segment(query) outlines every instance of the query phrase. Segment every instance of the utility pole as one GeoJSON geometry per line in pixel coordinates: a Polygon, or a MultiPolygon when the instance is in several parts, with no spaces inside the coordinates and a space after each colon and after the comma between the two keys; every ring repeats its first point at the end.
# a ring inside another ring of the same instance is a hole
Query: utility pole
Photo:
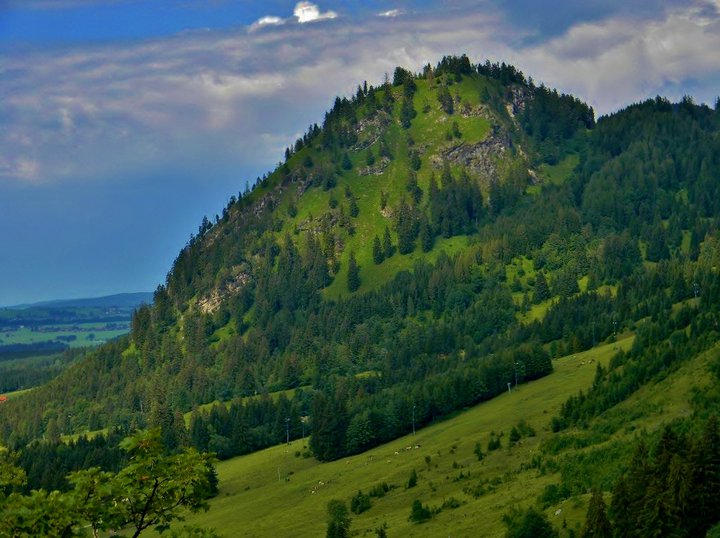
{"type": "Polygon", "coordinates": [[[508,393],[511,394],[511,382],[508,382],[507,385],[508,389],[508,393]]]}
{"type": "MultiPolygon", "coordinates": [[[[288,480],[288,454],[289,450],[287,447],[289,447],[289,430],[290,418],[286,417],[285,421],[286,425],[286,440],[287,446],[286,446],[284,462],[284,472],[285,478],[286,483],[288,480]]],[[[279,482],[281,479],[280,470],[278,467],[278,476],[279,482]]]]}
{"type": "Polygon", "coordinates": [[[613,349],[617,350],[618,346],[617,345],[617,320],[614,320],[613,323],[613,328],[614,326],[613,333],[613,337],[614,347],[613,349]]]}
{"type": "Polygon", "coordinates": [[[412,422],[413,436],[417,435],[416,434],[415,421],[415,411],[416,407],[413,403],[412,412],[412,422]]]}

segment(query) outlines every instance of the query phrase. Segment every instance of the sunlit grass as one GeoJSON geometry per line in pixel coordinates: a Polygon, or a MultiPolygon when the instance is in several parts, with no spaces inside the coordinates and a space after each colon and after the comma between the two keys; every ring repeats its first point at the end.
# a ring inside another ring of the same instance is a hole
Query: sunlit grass
{"type": "MultiPolygon", "coordinates": [[[[512,505],[530,505],[547,484],[557,481],[555,475],[538,476],[537,471],[521,471],[520,466],[530,460],[544,440],[552,435],[548,427],[550,419],[567,397],[589,387],[594,377],[596,362],[606,364],[617,348],[628,349],[634,340],[630,338],[556,360],[554,373],[461,413],[450,419],[419,430],[416,436],[409,435],[359,455],[324,464],[295,454],[303,451],[307,443],[299,440],[220,463],[218,469],[221,484],[219,496],[212,500],[210,512],[191,517],[189,523],[213,527],[229,536],[239,533],[249,537],[280,536],[322,536],[325,531],[325,506],[330,499],[350,500],[359,488],[366,492],[383,481],[394,487],[386,497],[374,500],[371,510],[353,518],[353,529],[362,535],[387,522],[389,536],[502,536],[505,530],[500,518],[512,505]],[[418,526],[407,521],[411,504],[416,498],[429,505],[439,506],[451,496],[463,502],[461,508],[444,510],[428,523],[418,526]],[[507,449],[508,431],[522,419],[526,420],[537,432],[537,436],[524,439],[517,448],[507,449]],[[502,449],[488,454],[483,462],[478,462],[473,452],[476,442],[480,442],[485,452],[491,430],[504,433],[502,449]],[[496,491],[476,499],[462,490],[465,486],[474,484],[483,478],[497,478],[501,481],[496,491]],[[404,487],[412,468],[419,474],[418,487],[408,490],[404,487]],[[471,477],[457,480],[461,472],[471,477]]],[[[584,516],[584,505],[575,511],[565,510],[570,526],[584,516]]]]}

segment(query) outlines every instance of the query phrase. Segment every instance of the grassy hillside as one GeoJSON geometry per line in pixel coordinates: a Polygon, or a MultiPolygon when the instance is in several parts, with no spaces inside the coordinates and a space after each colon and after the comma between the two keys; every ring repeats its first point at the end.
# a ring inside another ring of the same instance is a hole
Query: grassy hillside
{"type": "MultiPolygon", "coordinates": [[[[219,463],[220,492],[207,513],[192,518],[189,522],[213,527],[229,536],[238,531],[249,537],[285,535],[316,537],[324,534],[327,502],[336,498],[348,501],[361,489],[366,493],[374,486],[385,482],[392,488],[385,497],[373,500],[373,507],[359,516],[353,516],[353,529],[362,535],[387,522],[389,536],[502,536],[505,530],[500,517],[513,506],[532,504],[545,486],[558,480],[552,473],[542,475],[535,469],[522,470],[541,452],[542,443],[554,435],[549,430],[549,419],[569,396],[591,385],[597,364],[607,364],[616,347],[628,350],[634,338],[629,336],[614,344],[609,344],[554,361],[555,373],[458,414],[453,418],[359,455],[324,464],[297,455],[307,444],[300,440],[219,463]],[[426,524],[418,525],[408,522],[412,500],[439,507],[453,497],[462,503],[458,508],[446,508],[426,524]],[[515,448],[508,448],[508,434],[523,419],[538,433],[535,437],[525,437],[515,448]],[[487,453],[487,447],[491,432],[502,434],[502,449],[487,453]],[[404,487],[413,468],[419,473],[418,485],[410,490],[404,487]],[[473,451],[479,441],[487,457],[480,463],[473,451]],[[471,491],[480,485],[491,491],[476,499],[471,491]]],[[[571,528],[584,520],[584,498],[564,504],[562,517],[551,517],[557,527],[565,519],[571,528]]],[[[647,419],[647,427],[657,428],[657,422],[685,412],[673,405],[687,395],[678,389],[672,393],[672,406],[662,418],[658,415],[647,419]]],[[[621,437],[632,438],[632,425],[621,437]]],[[[678,375],[676,383],[685,384],[686,378],[678,375]]],[[[557,507],[552,505],[546,512],[553,515],[557,507]]],[[[627,406],[645,399],[640,395],[627,406]]]]}
{"type": "MultiPolygon", "coordinates": [[[[418,258],[432,262],[440,251],[452,255],[462,250],[465,243],[461,238],[441,239],[430,256],[422,252],[419,244],[412,254],[405,256],[394,256],[378,267],[373,263],[371,246],[374,236],[382,237],[386,227],[394,232],[395,224],[391,208],[396,207],[402,198],[409,198],[406,183],[409,172],[409,153],[415,149],[421,156],[422,163],[417,173],[417,185],[427,194],[430,175],[440,176],[443,152],[463,145],[472,146],[486,140],[490,133],[492,124],[499,121],[481,100],[480,96],[487,85],[498,87],[497,83],[485,78],[467,78],[451,87],[455,96],[463,105],[465,112],[451,117],[444,113],[438,99],[438,93],[445,81],[441,79],[416,81],[417,89],[413,97],[413,105],[418,115],[407,130],[392,122],[381,134],[392,154],[392,159],[381,172],[369,174],[363,170],[369,167],[366,161],[368,151],[380,161],[380,136],[371,128],[360,129],[358,146],[363,148],[348,151],[353,167],[338,177],[335,187],[325,190],[315,189],[307,192],[293,202],[297,211],[296,216],[285,219],[283,228],[275,235],[279,241],[286,232],[294,233],[326,214],[334,201],[348,213],[347,192],[351,192],[357,203],[361,217],[354,221],[354,234],[343,236],[344,247],[339,270],[333,282],[322,292],[327,299],[337,299],[349,293],[347,289],[347,258],[351,251],[355,253],[360,267],[361,285],[357,293],[369,291],[385,283],[401,270],[411,270],[418,258]],[[381,209],[381,199],[386,196],[387,210],[381,209]],[[446,137],[455,127],[460,135],[446,137]]],[[[300,163],[309,155],[313,156],[313,169],[332,165],[327,153],[307,148],[292,158],[289,164],[300,163]]],[[[402,100],[402,86],[389,90],[397,101],[402,100]]],[[[453,170],[458,173],[460,166],[453,165],[453,170]]]]}

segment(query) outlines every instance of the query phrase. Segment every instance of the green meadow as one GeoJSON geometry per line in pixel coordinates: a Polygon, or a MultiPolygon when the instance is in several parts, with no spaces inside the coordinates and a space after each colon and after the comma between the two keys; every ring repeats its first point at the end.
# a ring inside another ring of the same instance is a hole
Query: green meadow
{"type": "MultiPolygon", "coordinates": [[[[268,537],[273,536],[318,537],[325,533],[327,501],[338,498],[347,502],[360,490],[366,493],[379,484],[387,484],[389,490],[383,498],[372,498],[372,508],[353,517],[352,529],[358,535],[373,535],[374,529],[386,524],[388,536],[503,536],[505,531],[501,516],[514,506],[526,507],[533,504],[546,486],[559,482],[559,474],[550,472],[542,473],[527,463],[543,454],[542,445],[554,436],[549,427],[550,419],[569,396],[590,387],[598,363],[605,365],[618,349],[629,349],[634,338],[629,335],[619,341],[555,360],[553,373],[458,414],[451,418],[364,453],[330,463],[321,463],[304,455],[308,440],[300,440],[219,463],[220,493],[211,503],[210,511],[189,517],[188,523],[214,528],[226,536],[268,537]],[[408,521],[411,505],[416,498],[431,508],[441,508],[428,523],[416,524],[408,521]],[[522,419],[535,430],[536,436],[524,437],[515,447],[509,448],[508,434],[522,419]],[[500,436],[502,448],[489,452],[486,448],[492,432],[500,436]],[[417,486],[407,489],[406,485],[413,468],[418,476],[417,486]],[[480,462],[474,452],[478,442],[486,457],[480,462]]],[[[655,429],[663,422],[686,413],[693,371],[704,359],[700,356],[658,385],[649,385],[609,414],[628,423],[603,443],[631,440],[640,429],[655,429]],[[642,401],[639,412],[632,411],[642,401]]],[[[587,498],[581,494],[559,505],[548,506],[545,511],[555,526],[576,529],[584,522],[587,498]]]]}

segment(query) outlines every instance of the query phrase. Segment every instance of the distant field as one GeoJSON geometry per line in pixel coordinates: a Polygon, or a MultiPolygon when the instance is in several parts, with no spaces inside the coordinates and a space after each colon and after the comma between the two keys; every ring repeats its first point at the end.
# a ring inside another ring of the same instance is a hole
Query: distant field
{"type": "Polygon", "coordinates": [[[129,332],[131,319],[135,308],[141,304],[151,302],[152,293],[129,293],[104,297],[54,301],[0,308],[0,361],[16,358],[23,358],[56,353],[67,348],[79,348],[96,346],[129,332]]]}
{"type": "MultiPolygon", "coordinates": [[[[591,385],[597,363],[606,364],[617,349],[628,349],[634,340],[632,336],[620,341],[556,360],[554,373],[459,414],[455,417],[420,430],[415,437],[410,435],[356,456],[325,464],[298,456],[306,444],[299,440],[218,464],[220,493],[211,503],[211,511],[189,518],[189,523],[213,527],[226,536],[268,537],[277,536],[317,537],[325,534],[327,501],[340,498],[348,503],[359,488],[365,491],[385,481],[392,489],[385,497],[373,500],[372,509],[360,515],[353,515],[352,529],[359,536],[372,536],[374,529],[386,522],[388,536],[503,536],[505,529],[500,518],[511,506],[529,506],[546,485],[557,482],[556,475],[539,476],[538,472],[524,467],[538,453],[541,443],[552,435],[547,424],[567,397],[591,385]],[[439,507],[452,498],[459,501],[459,508],[445,508],[428,523],[418,525],[408,522],[411,504],[416,498],[431,506],[439,507]],[[516,448],[507,449],[507,435],[522,418],[537,431],[537,436],[523,439],[516,448]],[[480,442],[485,453],[491,431],[503,434],[503,448],[488,454],[483,462],[479,462],[473,452],[476,442],[480,442]],[[493,491],[476,498],[467,492],[485,479],[496,485],[493,491]],[[417,488],[404,489],[412,468],[417,471],[419,478],[417,488]]],[[[584,520],[586,507],[584,497],[560,507],[562,517],[555,517],[555,505],[546,511],[557,528],[565,518],[569,527],[574,528],[584,520]]]]}
{"type": "Polygon", "coordinates": [[[25,327],[14,329],[8,329],[0,331],[0,346],[7,346],[17,344],[35,344],[52,341],[61,342],[70,347],[84,347],[98,345],[129,332],[129,322],[115,322],[111,323],[54,324],[35,328],[25,327]]]}

